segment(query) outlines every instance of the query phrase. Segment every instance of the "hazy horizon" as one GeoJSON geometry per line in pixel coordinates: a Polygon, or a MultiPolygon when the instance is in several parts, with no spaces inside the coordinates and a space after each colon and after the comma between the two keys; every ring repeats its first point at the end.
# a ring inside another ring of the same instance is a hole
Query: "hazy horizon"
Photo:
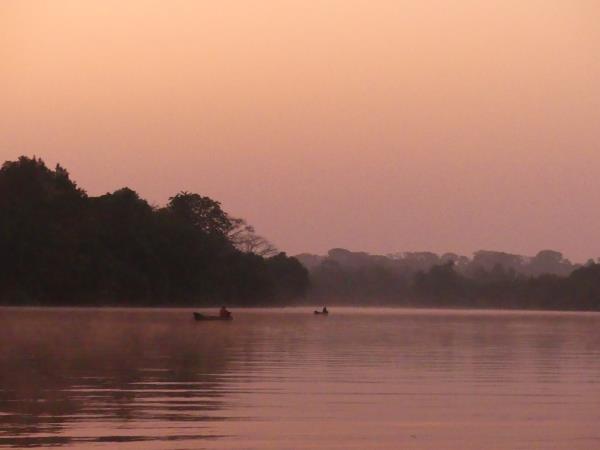
{"type": "Polygon", "coordinates": [[[231,215],[243,217],[284,252],[322,254],[334,247],[377,253],[423,250],[467,254],[482,248],[532,256],[541,249],[556,249],[577,263],[600,256],[600,214],[595,204],[600,183],[600,152],[598,146],[600,115],[600,6],[594,1],[429,1],[331,1],[308,4],[299,1],[221,2],[176,1],[168,3],[136,0],[125,3],[109,0],[35,2],[10,0],[0,3],[0,99],[0,160],[13,160],[23,154],[41,157],[51,166],[59,162],[91,196],[128,186],[158,205],[183,189],[218,199],[231,215]]]}

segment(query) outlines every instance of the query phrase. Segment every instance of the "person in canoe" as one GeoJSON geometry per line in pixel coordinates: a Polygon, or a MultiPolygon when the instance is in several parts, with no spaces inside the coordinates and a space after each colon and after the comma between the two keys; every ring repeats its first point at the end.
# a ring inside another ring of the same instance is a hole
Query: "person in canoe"
{"type": "Polygon", "coordinates": [[[322,314],[328,314],[329,312],[325,306],[324,306],[322,310],[322,314]]]}
{"type": "Polygon", "coordinates": [[[229,318],[232,316],[230,311],[225,308],[227,307],[223,306],[222,306],[219,312],[219,317],[224,319],[229,318]]]}

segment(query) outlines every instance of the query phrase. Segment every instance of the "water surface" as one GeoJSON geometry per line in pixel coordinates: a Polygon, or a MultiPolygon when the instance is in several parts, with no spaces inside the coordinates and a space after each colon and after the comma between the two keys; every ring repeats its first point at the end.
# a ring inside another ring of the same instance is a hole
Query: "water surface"
{"type": "Polygon", "coordinates": [[[194,322],[190,310],[76,309],[0,309],[0,447],[64,446],[73,448],[240,449],[600,449],[600,314],[586,313],[408,310],[333,308],[329,317],[313,316],[308,308],[234,311],[234,322],[194,322]]]}

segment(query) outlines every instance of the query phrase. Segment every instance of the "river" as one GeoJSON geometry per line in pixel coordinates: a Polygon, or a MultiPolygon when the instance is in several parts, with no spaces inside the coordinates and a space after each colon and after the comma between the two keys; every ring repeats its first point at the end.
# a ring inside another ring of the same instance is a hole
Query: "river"
{"type": "Polygon", "coordinates": [[[600,313],[330,308],[330,316],[315,316],[309,308],[235,310],[232,322],[195,322],[189,309],[86,309],[0,308],[0,447],[62,446],[67,448],[222,449],[521,449],[600,449],[600,313]]]}

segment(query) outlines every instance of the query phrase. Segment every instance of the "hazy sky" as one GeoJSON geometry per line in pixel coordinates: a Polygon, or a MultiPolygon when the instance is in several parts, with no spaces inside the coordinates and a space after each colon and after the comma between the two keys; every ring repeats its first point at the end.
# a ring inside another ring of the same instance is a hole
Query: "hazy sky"
{"type": "Polygon", "coordinates": [[[283,250],[290,252],[322,252],[337,246],[377,253],[412,250],[453,251],[468,254],[480,248],[531,254],[542,248],[556,248],[576,260],[600,256],[600,3],[596,0],[502,0],[286,1],[1,0],[0,5],[0,160],[13,159],[21,154],[38,155],[52,165],[60,161],[92,196],[127,185],[158,205],[182,189],[220,199],[227,211],[245,218],[283,250]]]}

